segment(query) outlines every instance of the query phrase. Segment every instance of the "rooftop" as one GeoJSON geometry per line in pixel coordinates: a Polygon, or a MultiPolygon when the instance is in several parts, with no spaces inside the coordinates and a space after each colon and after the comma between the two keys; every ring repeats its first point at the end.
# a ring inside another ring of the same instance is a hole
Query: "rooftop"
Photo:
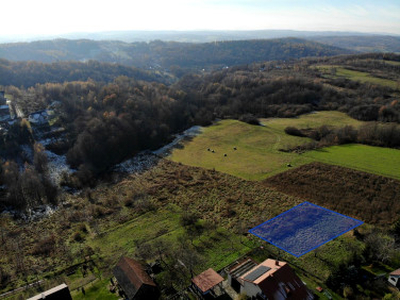
{"type": "Polygon", "coordinates": [[[279,261],[272,259],[267,259],[259,265],[255,267],[240,277],[243,282],[248,282],[252,284],[257,285],[268,299],[313,299],[313,295],[309,292],[300,279],[286,262],[279,261]]]}
{"type": "Polygon", "coordinates": [[[69,295],[69,293],[68,286],[64,283],[60,285],[48,290],[33,297],[28,299],[29,300],[49,299],[53,299],[54,297],[59,297],[57,298],[61,300],[64,299],[72,299],[69,295]],[[68,293],[62,294],[64,295],[58,294],[56,295],[58,296],[53,295],[64,290],[68,290],[68,293]]]}
{"type": "Polygon", "coordinates": [[[119,284],[122,288],[129,298],[133,298],[134,296],[143,285],[147,285],[155,287],[157,286],[146,272],[144,268],[139,262],[134,260],[127,257],[121,257],[121,258],[116,266],[113,270],[113,273],[117,280],[119,284]]]}
{"type": "Polygon", "coordinates": [[[398,269],[393,271],[389,274],[395,276],[400,276],[400,269],[398,269]]]}
{"type": "Polygon", "coordinates": [[[208,269],[192,279],[192,282],[204,293],[211,289],[215,286],[219,284],[224,280],[222,276],[221,276],[215,271],[211,268],[208,269]]]}
{"type": "Polygon", "coordinates": [[[246,273],[250,270],[257,266],[257,263],[255,262],[250,258],[247,259],[230,268],[229,272],[232,277],[235,278],[239,277],[246,273]]]}
{"type": "Polygon", "coordinates": [[[279,261],[272,259],[268,259],[263,262],[241,276],[241,279],[247,281],[255,283],[253,284],[258,284],[265,280],[268,277],[273,275],[279,269],[287,264],[286,262],[279,261]]]}

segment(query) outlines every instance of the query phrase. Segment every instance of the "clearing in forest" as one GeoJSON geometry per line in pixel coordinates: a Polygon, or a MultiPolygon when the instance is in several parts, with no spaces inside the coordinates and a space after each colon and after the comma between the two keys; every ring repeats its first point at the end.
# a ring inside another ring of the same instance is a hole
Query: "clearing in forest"
{"type": "Polygon", "coordinates": [[[395,89],[399,89],[399,83],[394,80],[387,79],[383,78],[379,78],[374,76],[369,73],[365,72],[350,70],[340,66],[327,66],[323,65],[316,67],[320,70],[326,73],[329,77],[338,78],[345,78],[350,80],[357,81],[363,83],[378,84],[376,85],[386,86],[395,89]]]}
{"type": "Polygon", "coordinates": [[[279,151],[281,149],[286,149],[310,142],[309,138],[292,136],[285,133],[284,129],[289,126],[294,126],[300,128],[315,128],[323,125],[341,127],[347,125],[357,127],[364,123],[349,117],[345,114],[334,111],[328,111],[304,115],[297,118],[275,118],[262,120],[263,126],[257,126],[234,120],[222,120],[211,126],[204,128],[201,134],[189,140],[184,141],[181,146],[173,150],[169,157],[172,161],[222,172],[249,180],[261,180],[287,170],[289,165],[295,167],[315,161],[314,157],[279,151]]]}

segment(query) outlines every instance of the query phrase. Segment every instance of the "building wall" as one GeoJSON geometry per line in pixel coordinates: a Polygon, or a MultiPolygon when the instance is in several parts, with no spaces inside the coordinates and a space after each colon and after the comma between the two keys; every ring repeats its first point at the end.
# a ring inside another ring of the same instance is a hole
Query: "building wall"
{"type": "Polygon", "coordinates": [[[390,275],[388,281],[393,285],[397,287],[399,287],[400,285],[399,277],[391,276],[390,275]]]}
{"type": "Polygon", "coordinates": [[[258,293],[262,293],[261,289],[258,286],[248,282],[244,281],[244,285],[241,288],[241,293],[245,293],[247,296],[251,297],[255,297],[258,293]]]}

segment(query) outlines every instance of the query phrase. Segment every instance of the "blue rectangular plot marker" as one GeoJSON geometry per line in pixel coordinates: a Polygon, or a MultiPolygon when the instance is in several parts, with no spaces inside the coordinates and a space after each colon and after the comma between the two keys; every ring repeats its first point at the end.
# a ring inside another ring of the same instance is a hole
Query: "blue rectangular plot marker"
{"type": "Polygon", "coordinates": [[[249,230],[249,232],[256,236],[297,257],[299,257],[315,249],[341,235],[363,224],[363,222],[317,205],[308,202],[304,202],[249,230]]]}

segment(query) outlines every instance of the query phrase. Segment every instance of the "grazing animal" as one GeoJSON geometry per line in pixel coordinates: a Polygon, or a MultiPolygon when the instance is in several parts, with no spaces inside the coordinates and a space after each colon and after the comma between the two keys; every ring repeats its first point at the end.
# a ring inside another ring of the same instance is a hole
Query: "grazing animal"
{"type": "Polygon", "coordinates": [[[236,146],[235,148],[234,146],[233,150],[237,150],[236,146]]]}
{"type": "Polygon", "coordinates": [[[211,151],[209,147],[207,150],[207,151],[211,151]]]}
{"type": "Polygon", "coordinates": [[[292,167],[292,165],[291,164],[287,164],[287,167],[292,167]]]}
{"type": "Polygon", "coordinates": [[[215,153],[215,151],[213,150],[210,152],[215,153]]]}
{"type": "Polygon", "coordinates": [[[227,157],[227,154],[224,154],[224,157],[227,157]]]}

